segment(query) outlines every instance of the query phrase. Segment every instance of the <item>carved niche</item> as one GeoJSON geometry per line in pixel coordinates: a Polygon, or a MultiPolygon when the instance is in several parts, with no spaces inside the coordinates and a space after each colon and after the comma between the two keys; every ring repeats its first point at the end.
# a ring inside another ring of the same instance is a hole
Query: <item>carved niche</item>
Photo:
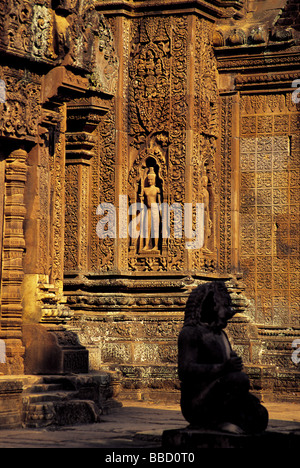
{"type": "Polygon", "coordinates": [[[167,171],[165,158],[162,152],[156,147],[141,152],[129,174],[129,188],[128,195],[130,207],[134,204],[140,204],[139,211],[132,211],[130,219],[130,223],[135,224],[139,224],[139,236],[130,236],[130,258],[138,254],[149,256],[157,255],[161,254],[166,255],[166,239],[163,239],[162,233],[161,204],[164,200],[164,194],[167,190],[167,171]],[[145,219],[145,214],[141,207],[143,206],[147,207],[147,219],[145,219]],[[152,229],[149,243],[149,231],[145,232],[152,229]]]}

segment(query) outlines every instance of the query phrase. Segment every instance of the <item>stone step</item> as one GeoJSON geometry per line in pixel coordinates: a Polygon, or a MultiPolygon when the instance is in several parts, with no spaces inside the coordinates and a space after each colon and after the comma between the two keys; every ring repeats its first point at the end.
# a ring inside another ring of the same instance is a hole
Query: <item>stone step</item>
{"type": "Polygon", "coordinates": [[[23,391],[24,394],[31,393],[49,392],[62,390],[63,388],[63,386],[61,384],[57,383],[38,383],[28,388],[23,391]]]}
{"type": "Polygon", "coordinates": [[[100,415],[109,412],[112,408],[123,405],[113,399],[112,376],[106,373],[99,373],[95,374],[81,374],[32,376],[25,379],[22,398],[23,404],[23,426],[32,428],[45,427],[52,425],[60,425],[88,424],[100,421],[100,415]]]}
{"type": "Polygon", "coordinates": [[[57,426],[62,426],[80,424],[87,424],[99,422],[100,420],[101,411],[93,401],[89,400],[68,400],[66,401],[48,401],[29,404],[23,416],[23,426],[30,428],[38,428],[56,425],[57,426]]]}
{"type": "Polygon", "coordinates": [[[26,403],[26,402],[31,403],[41,402],[52,401],[62,401],[69,400],[77,397],[77,392],[65,391],[54,391],[52,392],[45,392],[31,393],[23,396],[23,402],[26,403]]]}

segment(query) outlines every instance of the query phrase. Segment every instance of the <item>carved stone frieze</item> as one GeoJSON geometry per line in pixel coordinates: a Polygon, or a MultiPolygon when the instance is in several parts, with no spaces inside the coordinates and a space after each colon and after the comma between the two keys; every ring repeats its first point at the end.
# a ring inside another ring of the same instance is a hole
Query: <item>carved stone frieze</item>
{"type": "Polygon", "coordinates": [[[215,271],[218,262],[214,245],[216,233],[214,220],[216,207],[217,197],[219,190],[219,182],[216,167],[216,145],[219,129],[219,104],[217,82],[217,66],[212,47],[213,28],[212,25],[202,20],[198,20],[196,24],[195,59],[195,97],[194,114],[193,119],[195,123],[195,132],[193,144],[193,198],[196,202],[204,204],[204,235],[203,246],[200,250],[196,248],[193,254],[193,269],[204,271],[215,271]]]}
{"type": "MultiPolygon", "coordinates": [[[[209,250],[214,247],[216,231],[212,235],[213,216],[215,198],[218,191],[218,180],[215,163],[216,142],[219,116],[218,106],[217,69],[212,47],[213,26],[204,20],[198,20],[192,25],[187,16],[177,17],[157,17],[147,16],[131,21],[131,35],[128,90],[128,102],[124,99],[124,106],[128,105],[128,122],[123,125],[129,135],[128,157],[131,162],[129,169],[123,165],[123,171],[128,174],[128,207],[135,203],[144,203],[148,184],[147,179],[149,172],[153,171],[156,175],[156,186],[159,191],[159,202],[170,205],[179,204],[183,214],[185,202],[205,203],[206,239],[210,238],[210,247],[205,240],[205,248],[209,250]],[[186,193],[186,184],[190,177],[188,157],[189,149],[186,138],[186,131],[193,116],[192,156],[194,168],[193,179],[187,184],[194,188],[192,197],[186,193]],[[195,94],[191,93],[191,102],[186,102],[190,78],[195,81],[195,94]],[[192,31],[198,37],[192,53],[189,49],[188,38],[192,31]],[[194,54],[195,60],[190,60],[190,53],[194,54]]],[[[185,255],[184,220],[175,219],[172,211],[170,219],[170,237],[165,239],[161,233],[158,242],[158,249],[149,256],[143,247],[144,243],[140,237],[129,239],[128,268],[133,271],[146,271],[181,270],[187,267],[185,255]],[[182,236],[174,236],[174,227],[182,223],[182,236]]],[[[193,252],[192,268],[213,269],[217,262],[215,257],[204,261],[202,252],[193,252]]]]}

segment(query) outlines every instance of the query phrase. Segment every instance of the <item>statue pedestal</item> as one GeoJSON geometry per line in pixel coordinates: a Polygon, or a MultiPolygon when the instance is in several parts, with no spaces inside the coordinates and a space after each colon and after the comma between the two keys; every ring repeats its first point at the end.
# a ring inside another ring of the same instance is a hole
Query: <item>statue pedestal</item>
{"type": "MultiPolygon", "coordinates": [[[[220,448],[260,449],[271,449],[278,444],[281,448],[298,448],[300,441],[299,427],[289,430],[289,427],[278,428],[275,430],[270,428],[259,434],[233,434],[228,432],[216,431],[194,428],[189,426],[186,428],[167,430],[163,432],[162,439],[162,449],[165,451],[175,452],[176,451],[195,453],[200,449],[207,448],[211,449],[220,448]]],[[[284,421],[282,423],[288,426],[290,422],[284,421]]]]}
{"type": "Polygon", "coordinates": [[[187,427],[183,429],[178,429],[164,431],[163,435],[162,444],[164,450],[184,449],[193,452],[199,449],[206,448],[245,448],[246,440],[249,444],[249,438],[252,442],[254,436],[243,435],[239,435],[223,432],[200,429],[187,427]]]}

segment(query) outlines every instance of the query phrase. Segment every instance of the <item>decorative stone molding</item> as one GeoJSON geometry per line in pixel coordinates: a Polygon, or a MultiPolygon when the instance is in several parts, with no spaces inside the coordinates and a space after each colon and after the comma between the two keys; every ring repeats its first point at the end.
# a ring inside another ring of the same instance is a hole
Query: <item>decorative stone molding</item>
{"type": "Polygon", "coordinates": [[[169,14],[171,10],[175,14],[181,13],[182,14],[198,12],[210,19],[223,18],[228,18],[232,17],[241,18],[244,13],[244,0],[214,0],[209,2],[205,0],[149,0],[145,1],[137,0],[132,1],[128,0],[118,0],[113,2],[110,0],[103,0],[97,3],[97,9],[106,14],[137,16],[141,15],[145,13],[157,10],[164,14],[169,14]]]}

